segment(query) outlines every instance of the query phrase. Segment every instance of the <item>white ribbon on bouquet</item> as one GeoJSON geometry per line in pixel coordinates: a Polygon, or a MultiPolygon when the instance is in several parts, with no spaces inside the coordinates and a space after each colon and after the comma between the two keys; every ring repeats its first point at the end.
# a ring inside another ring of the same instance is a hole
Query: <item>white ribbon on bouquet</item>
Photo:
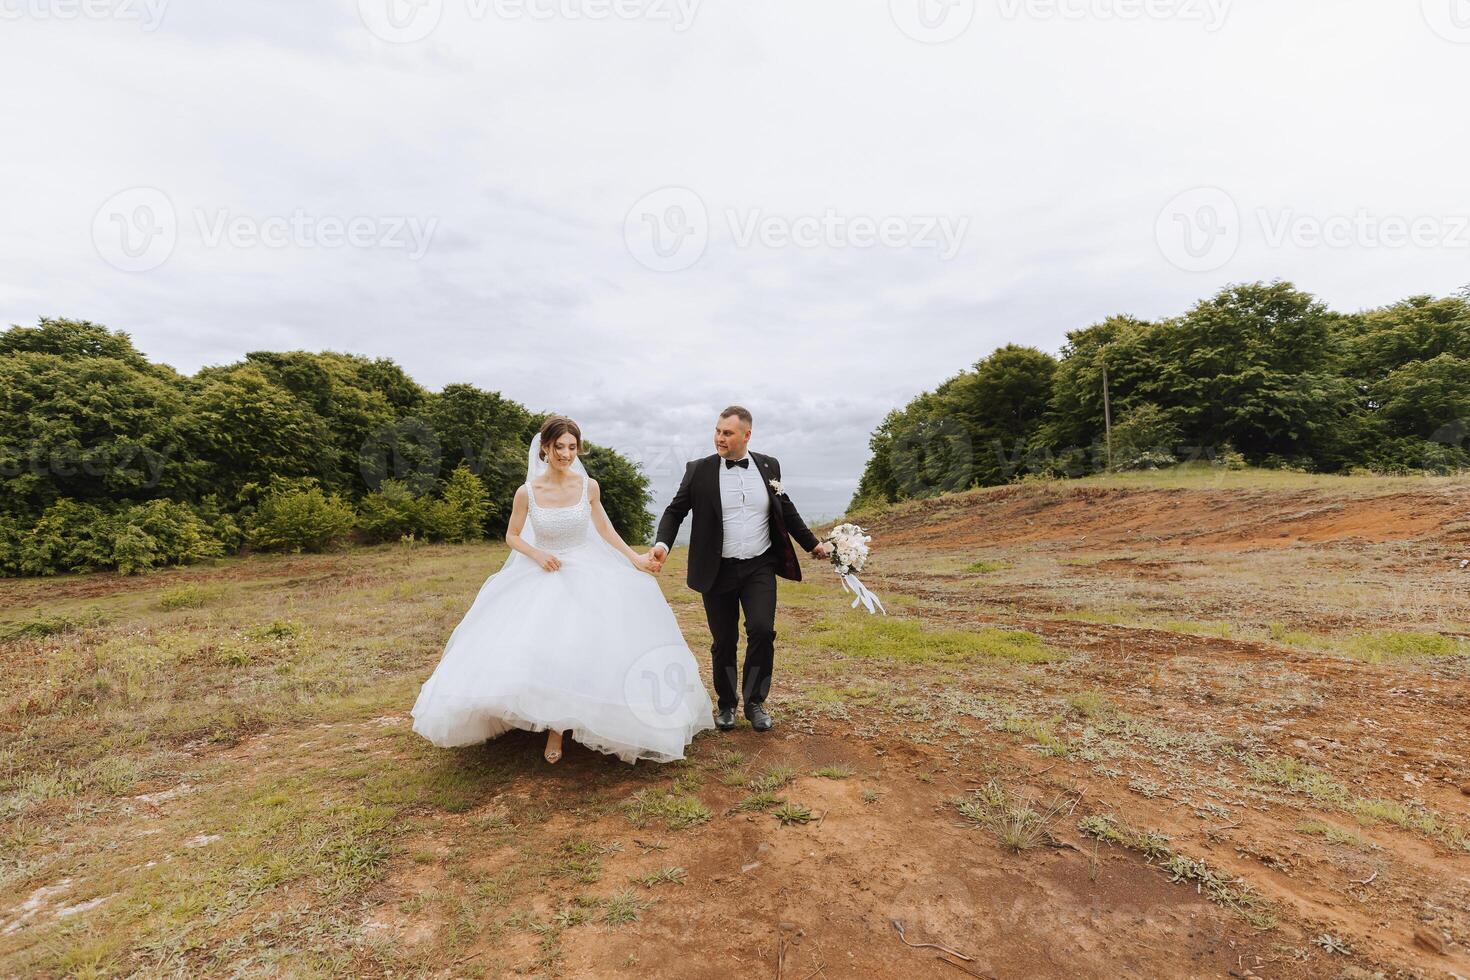
{"type": "Polygon", "coordinates": [[[870,614],[874,614],[874,606],[886,616],[886,611],[878,597],[859,580],[857,576],[849,572],[845,574],[839,573],[844,592],[852,592],[856,596],[851,604],[851,608],[857,608],[860,603],[865,607],[870,614]]]}

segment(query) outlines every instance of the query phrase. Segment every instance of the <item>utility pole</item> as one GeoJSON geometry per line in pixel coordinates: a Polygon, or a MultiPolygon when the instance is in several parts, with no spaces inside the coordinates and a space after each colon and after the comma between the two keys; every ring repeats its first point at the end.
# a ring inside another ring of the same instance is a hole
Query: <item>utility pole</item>
{"type": "Polygon", "coordinates": [[[1113,470],[1113,451],[1111,429],[1110,397],[1108,372],[1105,360],[1102,367],[1103,394],[1104,402],[1107,457],[1109,471],[1113,470]]]}

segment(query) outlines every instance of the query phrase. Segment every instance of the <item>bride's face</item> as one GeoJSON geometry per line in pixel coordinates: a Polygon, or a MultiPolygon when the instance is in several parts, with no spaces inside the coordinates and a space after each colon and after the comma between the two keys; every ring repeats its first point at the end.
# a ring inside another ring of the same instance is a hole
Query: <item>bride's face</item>
{"type": "Polygon", "coordinates": [[[567,471],[576,460],[579,450],[578,440],[571,432],[564,433],[550,446],[546,448],[548,466],[559,471],[567,471]]]}

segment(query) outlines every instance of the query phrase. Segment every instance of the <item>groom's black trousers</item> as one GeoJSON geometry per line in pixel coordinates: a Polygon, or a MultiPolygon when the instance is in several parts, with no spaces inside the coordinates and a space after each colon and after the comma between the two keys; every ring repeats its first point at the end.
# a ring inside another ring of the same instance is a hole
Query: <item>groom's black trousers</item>
{"type": "Polygon", "coordinates": [[[702,595],[712,636],[712,670],[719,710],[735,709],[742,697],[747,707],[763,703],[769,691],[774,660],[775,618],[777,599],[776,574],[778,556],[774,546],[762,555],[748,559],[722,558],[719,572],[711,590],[702,595]],[[739,635],[739,614],[744,609],[747,644],[743,673],[737,689],[737,655],[739,635]]]}

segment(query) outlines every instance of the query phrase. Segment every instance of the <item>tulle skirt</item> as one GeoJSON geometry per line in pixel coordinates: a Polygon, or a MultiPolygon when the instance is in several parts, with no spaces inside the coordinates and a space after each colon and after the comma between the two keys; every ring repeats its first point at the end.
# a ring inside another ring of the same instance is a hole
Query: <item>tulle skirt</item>
{"type": "Polygon", "coordinates": [[[557,552],[562,568],[549,573],[528,559],[519,558],[489,578],[450,637],[438,666],[422,687],[412,711],[414,730],[439,747],[475,745],[512,729],[569,731],[576,742],[632,763],[641,758],[665,763],[683,758],[685,748],[697,732],[713,727],[713,706],[673,614],[655,579],[595,538],[585,544],[557,552]]]}

